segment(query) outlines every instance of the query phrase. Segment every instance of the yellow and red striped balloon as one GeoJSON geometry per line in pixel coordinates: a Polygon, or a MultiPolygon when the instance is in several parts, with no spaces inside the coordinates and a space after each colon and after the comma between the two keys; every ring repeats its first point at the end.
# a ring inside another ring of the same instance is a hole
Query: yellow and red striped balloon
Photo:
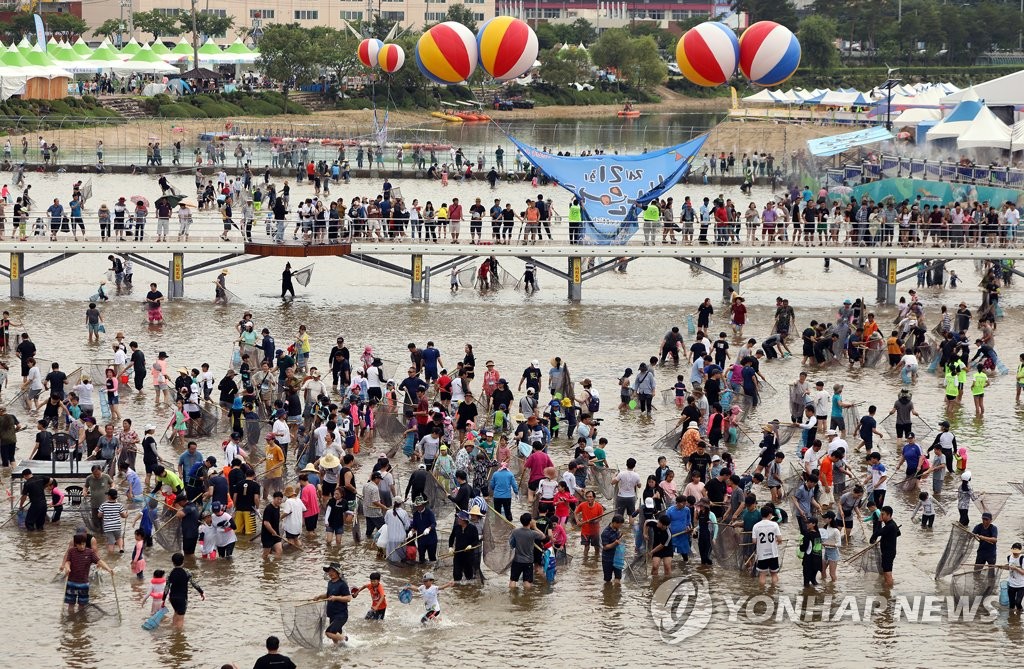
{"type": "Polygon", "coordinates": [[[472,32],[463,25],[455,22],[445,22],[432,27],[421,36],[416,45],[416,63],[421,72],[436,83],[445,84],[455,84],[468,80],[475,70],[478,60],[478,51],[477,42],[472,32]]]}
{"type": "Polygon", "coordinates": [[[733,30],[723,23],[710,21],[702,23],[687,31],[679,40],[676,49],[677,63],[684,77],[696,85],[710,87],[721,85],[727,82],[735,73],[739,59],[739,42],[733,30]]]}
{"type": "Polygon", "coordinates": [[[520,77],[532,68],[537,58],[539,47],[537,36],[531,27],[523,21],[510,16],[498,16],[484,23],[478,31],[477,40],[480,64],[489,75],[499,81],[506,81],[520,77]]]}
{"type": "Polygon", "coordinates": [[[379,51],[377,56],[379,65],[382,70],[388,73],[393,73],[399,71],[404,64],[405,58],[405,53],[401,46],[389,43],[383,45],[379,51]]]}

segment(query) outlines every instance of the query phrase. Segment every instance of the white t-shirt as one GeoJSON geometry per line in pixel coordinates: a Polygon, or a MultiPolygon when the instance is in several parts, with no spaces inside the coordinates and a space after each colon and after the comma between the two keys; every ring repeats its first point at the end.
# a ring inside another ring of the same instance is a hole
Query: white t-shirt
{"type": "Polygon", "coordinates": [[[43,384],[41,374],[37,366],[33,366],[29,370],[27,378],[29,382],[29,388],[32,390],[43,390],[43,384]]]}
{"type": "Polygon", "coordinates": [[[324,423],[314,430],[313,434],[316,440],[315,446],[317,458],[318,457],[322,456],[326,445],[326,434],[328,433],[328,429],[326,423],[324,423]]]}
{"type": "Polygon", "coordinates": [[[379,389],[384,386],[386,381],[383,377],[382,372],[380,367],[372,366],[367,371],[367,378],[368,388],[379,389]]]}
{"type": "Polygon", "coordinates": [[[456,404],[464,400],[465,394],[462,378],[457,377],[452,380],[451,386],[452,392],[451,401],[456,404]]]}
{"type": "MultiPolygon", "coordinates": [[[[1024,587],[1024,574],[1009,570],[1007,579],[1009,587],[1020,588],[1024,587]]],[[[1024,568],[1024,554],[1022,554],[1016,558],[1011,554],[1007,556],[1007,564],[1024,568]]]]}
{"type": "Polygon", "coordinates": [[[756,523],[752,528],[751,535],[756,547],[756,558],[758,561],[779,557],[779,552],[778,539],[781,533],[779,525],[773,521],[768,519],[764,519],[756,523]]]}
{"type": "Polygon", "coordinates": [[[272,429],[276,439],[282,445],[290,443],[290,433],[288,425],[286,421],[282,419],[276,419],[273,423],[272,429]]]}
{"type": "MultiPolygon", "coordinates": [[[[827,453],[831,454],[838,449],[841,448],[845,449],[845,452],[849,453],[850,451],[848,443],[846,440],[838,437],[830,442],[829,441],[827,453]]],[[[847,426],[848,429],[852,429],[852,426],[847,426]]]]}
{"type": "Polygon", "coordinates": [[[903,356],[902,361],[905,367],[918,367],[918,360],[916,356],[912,354],[907,354],[903,356]]]}
{"type": "Polygon", "coordinates": [[[297,535],[301,533],[303,525],[303,514],[306,508],[302,501],[296,497],[286,498],[281,508],[281,529],[288,534],[297,535]]]}
{"type": "Polygon", "coordinates": [[[120,348],[114,351],[113,360],[113,365],[117,368],[123,367],[126,362],[126,355],[124,351],[120,348]]]}
{"type": "Polygon", "coordinates": [[[829,395],[825,390],[815,392],[813,403],[814,401],[815,412],[817,416],[827,416],[829,413],[831,404],[829,395]]]}
{"type": "MultiPolygon", "coordinates": [[[[210,371],[206,371],[201,373],[199,379],[201,386],[205,389],[210,389],[214,388],[214,374],[210,371]]],[[[116,355],[115,360],[116,362],[116,355]]]]}
{"type": "Polygon", "coordinates": [[[803,462],[805,466],[805,471],[808,471],[808,465],[810,469],[814,469],[818,468],[819,461],[824,455],[821,451],[815,452],[813,448],[808,448],[803,455],[803,462]]]}
{"type": "Polygon", "coordinates": [[[538,494],[541,500],[551,500],[554,496],[558,488],[558,484],[557,480],[550,480],[545,478],[539,481],[538,486],[538,494]]]}
{"type": "Polygon", "coordinates": [[[838,528],[826,527],[822,527],[820,530],[820,535],[822,544],[826,544],[830,547],[838,548],[840,544],[840,532],[838,528]]]}
{"type": "Polygon", "coordinates": [[[632,498],[636,496],[636,488],[641,484],[641,477],[633,471],[627,470],[619,472],[617,484],[617,496],[625,498],[632,498]]]}
{"type": "Polygon", "coordinates": [[[440,611],[439,600],[438,602],[439,588],[435,585],[431,585],[429,588],[421,585],[418,589],[424,601],[424,604],[427,611],[440,611]]]}

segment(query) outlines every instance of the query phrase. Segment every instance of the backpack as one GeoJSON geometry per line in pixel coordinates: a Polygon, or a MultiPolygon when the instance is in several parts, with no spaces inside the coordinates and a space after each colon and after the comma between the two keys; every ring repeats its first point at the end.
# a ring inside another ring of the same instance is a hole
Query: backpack
{"type": "Polygon", "coordinates": [[[590,413],[597,413],[600,409],[600,398],[591,393],[588,393],[587,406],[590,413]]]}

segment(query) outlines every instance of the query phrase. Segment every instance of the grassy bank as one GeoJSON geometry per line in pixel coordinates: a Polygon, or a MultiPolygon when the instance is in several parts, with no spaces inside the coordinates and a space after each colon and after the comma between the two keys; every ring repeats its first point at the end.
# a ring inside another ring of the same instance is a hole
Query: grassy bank
{"type": "Polygon", "coordinates": [[[117,122],[121,117],[115,112],[104,107],[92,96],[85,96],[81,98],[67,98],[60,100],[26,100],[12,97],[0,104],[0,133],[11,134],[29,131],[63,128],[91,127],[106,120],[117,122]]]}
{"type": "MultiPolygon", "coordinates": [[[[163,94],[143,99],[139,102],[145,110],[156,117],[185,119],[196,118],[219,118],[276,116],[286,113],[286,103],[283,95],[276,92],[266,92],[252,93],[235,92],[231,93],[198,94],[173,97],[163,94]]],[[[287,114],[306,115],[310,112],[302,105],[290,100],[287,103],[287,114]]]]}

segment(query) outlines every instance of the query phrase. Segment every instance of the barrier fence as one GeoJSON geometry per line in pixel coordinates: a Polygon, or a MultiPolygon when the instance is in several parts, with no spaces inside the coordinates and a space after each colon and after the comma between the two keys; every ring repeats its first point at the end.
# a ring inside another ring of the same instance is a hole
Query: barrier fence
{"type": "Polygon", "coordinates": [[[972,184],[985,184],[1009,188],[1024,188],[1024,169],[994,166],[979,167],[950,162],[937,161],[889,156],[882,156],[879,162],[848,165],[826,170],[826,184],[830,186],[856,185],[884,178],[910,178],[972,184]]]}

